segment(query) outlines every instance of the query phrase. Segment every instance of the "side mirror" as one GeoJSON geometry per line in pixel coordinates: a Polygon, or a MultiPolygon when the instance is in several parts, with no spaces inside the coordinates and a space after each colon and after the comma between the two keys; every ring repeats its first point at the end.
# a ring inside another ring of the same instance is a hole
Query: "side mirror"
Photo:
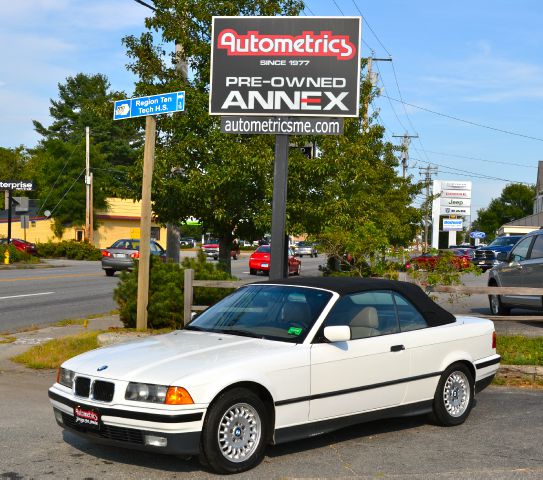
{"type": "Polygon", "coordinates": [[[324,328],[324,337],[329,341],[333,343],[338,342],[343,342],[351,340],[351,330],[349,326],[329,326],[324,328]]]}
{"type": "Polygon", "coordinates": [[[509,260],[509,253],[507,252],[498,252],[496,256],[497,260],[501,262],[508,262],[509,260]]]}

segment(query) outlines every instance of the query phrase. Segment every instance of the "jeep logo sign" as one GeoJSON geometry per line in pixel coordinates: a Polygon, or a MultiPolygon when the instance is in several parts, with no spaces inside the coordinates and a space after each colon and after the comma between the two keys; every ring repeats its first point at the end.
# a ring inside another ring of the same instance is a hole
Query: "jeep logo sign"
{"type": "Polygon", "coordinates": [[[209,113],[213,115],[244,115],[347,117],[357,117],[359,108],[360,54],[360,17],[213,17],[210,94],[209,113]]]}

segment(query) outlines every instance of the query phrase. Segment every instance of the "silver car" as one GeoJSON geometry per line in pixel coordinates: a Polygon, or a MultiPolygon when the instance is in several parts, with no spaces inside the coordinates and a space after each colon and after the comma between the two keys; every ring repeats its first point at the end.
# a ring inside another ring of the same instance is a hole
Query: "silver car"
{"type": "MultiPolygon", "coordinates": [[[[102,266],[107,276],[113,276],[116,271],[126,270],[130,270],[134,268],[134,262],[139,259],[140,239],[120,239],[115,242],[109,247],[102,250],[102,258],[101,260],[102,266]]],[[[150,246],[150,255],[159,256],[163,261],[166,257],[166,251],[155,241],[151,239],[150,246]]]]}
{"type": "MultiPolygon", "coordinates": [[[[543,228],[529,233],[521,238],[509,253],[501,252],[497,254],[497,259],[503,262],[493,267],[489,273],[488,286],[539,288],[543,287],[543,228]]],[[[492,314],[497,315],[506,315],[510,313],[511,308],[543,309],[542,297],[533,295],[489,295],[489,301],[492,314]]]]}
{"type": "Polygon", "coordinates": [[[318,253],[316,248],[314,244],[307,242],[302,241],[297,243],[293,247],[294,255],[301,257],[305,255],[309,255],[311,257],[317,257],[318,253]]]}

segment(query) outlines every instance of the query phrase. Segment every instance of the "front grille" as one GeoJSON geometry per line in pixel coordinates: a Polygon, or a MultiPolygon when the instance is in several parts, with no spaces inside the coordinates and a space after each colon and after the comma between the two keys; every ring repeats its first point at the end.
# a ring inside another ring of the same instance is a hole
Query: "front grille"
{"type": "Polygon", "coordinates": [[[91,433],[100,437],[126,443],[140,444],[141,445],[144,443],[143,438],[143,432],[139,430],[113,426],[102,424],[99,431],[89,430],[76,423],[74,419],[71,415],[62,412],[62,416],[63,422],[66,427],[80,432],[91,433]]]}
{"type": "Polygon", "coordinates": [[[75,395],[86,398],[89,397],[90,391],[90,379],[85,377],[77,377],[75,381],[75,395]]]}
{"type": "Polygon", "coordinates": [[[489,250],[476,250],[475,252],[474,259],[477,260],[494,260],[495,258],[495,254],[493,251],[489,250]]]}
{"type": "Polygon", "coordinates": [[[93,399],[106,402],[110,402],[113,400],[114,390],[114,383],[97,380],[93,382],[93,399]]]}

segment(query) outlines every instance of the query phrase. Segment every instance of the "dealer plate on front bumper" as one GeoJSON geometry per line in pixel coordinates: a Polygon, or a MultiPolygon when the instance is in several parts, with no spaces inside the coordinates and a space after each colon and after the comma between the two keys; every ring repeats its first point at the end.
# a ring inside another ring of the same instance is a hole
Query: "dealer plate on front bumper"
{"type": "Polygon", "coordinates": [[[270,265],[267,263],[263,263],[262,262],[261,267],[267,267],[270,265]]]}
{"type": "Polygon", "coordinates": [[[89,429],[98,430],[100,429],[100,412],[95,409],[89,409],[83,408],[79,405],[74,407],[74,420],[76,424],[85,427],[89,429]]]}

